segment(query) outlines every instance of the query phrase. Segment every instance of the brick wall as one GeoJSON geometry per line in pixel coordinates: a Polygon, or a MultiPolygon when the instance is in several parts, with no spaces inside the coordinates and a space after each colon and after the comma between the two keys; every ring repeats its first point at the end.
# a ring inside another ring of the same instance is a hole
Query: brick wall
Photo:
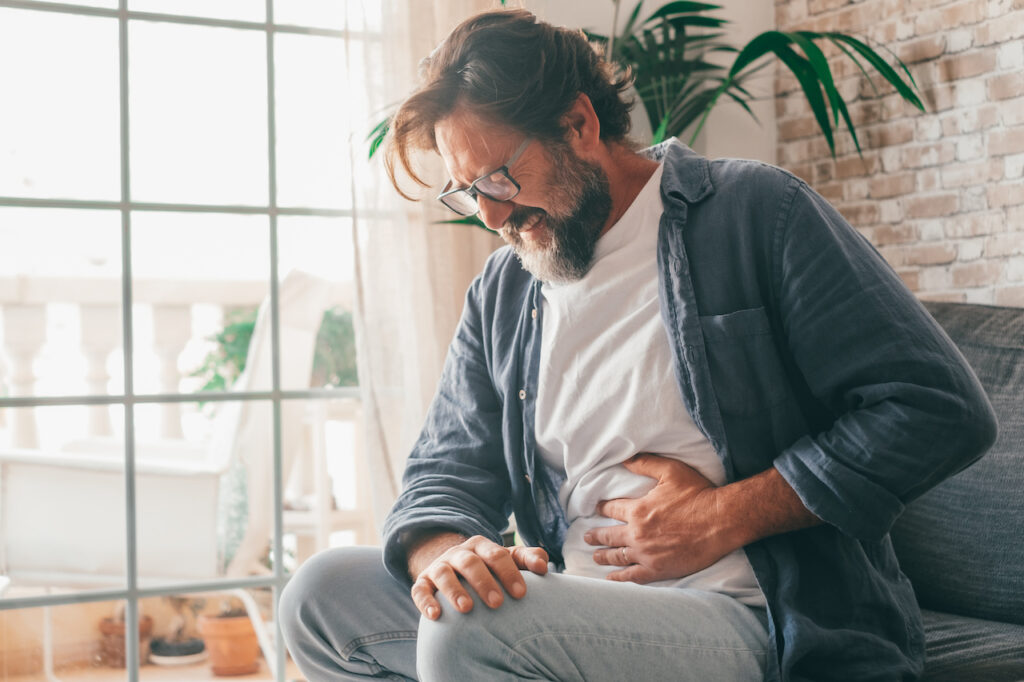
{"type": "Polygon", "coordinates": [[[885,46],[904,59],[918,84],[928,113],[922,114],[902,101],[892,88],[878,83],[878,95],[838,50],[828,50],[840,92],[847,98],[863,151],[861,159],[844,128],[837,138],[837,157],[833,160],[795,80],[781,67],[776,82],[778,126],[778,163],[806,180],[841,211],[880,251],[921,298],[989,303],[1024,307],[1024,0],[776,0],[776,17],[779,30],[843,31],[867,40],[883,55],[885,46]]]}

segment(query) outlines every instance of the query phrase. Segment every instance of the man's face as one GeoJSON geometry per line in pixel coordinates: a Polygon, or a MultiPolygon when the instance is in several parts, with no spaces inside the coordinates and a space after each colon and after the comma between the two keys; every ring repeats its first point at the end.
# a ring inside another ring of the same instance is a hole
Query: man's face
{"type": "MultiPolygon", "coordinates": [[[[596,243],[604,228],[612,207],[607,176],[599,165],[579,158],[568,144],[551,145],[538,141],[529,145],[507,171],[521,187],[519,194],[509,202],[498,202],[479,195],[480,216],[489,227],[498,231],[518,256],[525,269],[544,282],[568,282],[580,279],[590,268],[596,243]]],[[[477,178],[502,166],[524,140],[522,134],[493,126],[462,110],[458,110],[435,127],[438,148],[455,186],[467,187],[477,178]]]]}

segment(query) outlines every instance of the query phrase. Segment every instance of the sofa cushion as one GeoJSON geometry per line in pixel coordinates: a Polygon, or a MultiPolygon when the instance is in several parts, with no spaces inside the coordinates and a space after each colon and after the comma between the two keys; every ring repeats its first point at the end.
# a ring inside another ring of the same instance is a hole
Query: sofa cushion
{"type": "Polygon", "coordinates": [[[926,665],[922,682],[1019,682],[1024,679],[1024,626],[949,615],[926,610],[922,612],[927,642],[926,665]]]}
{"type": "Polygon", "coordinates": [[[999,421],[999,436],[993,448],[983,458],[911,503],[892,530],[892,539],[902,569],[910,578],[922,607],[948,613],[1024,625],[1024,309],[965,304],[929,303],[927,308],[955,342],[977,374],[992,403],[999,421]]]}

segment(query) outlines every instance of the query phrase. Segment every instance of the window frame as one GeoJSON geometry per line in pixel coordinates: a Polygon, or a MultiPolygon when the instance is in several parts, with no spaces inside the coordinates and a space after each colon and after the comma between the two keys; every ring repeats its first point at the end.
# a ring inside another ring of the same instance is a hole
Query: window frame
{"type": "MultiPolygon", "coordinates": [[[[278,216],[318,216],[356,220],[356,207],[345,209],[314,207],[278,207],[277,202],[277,177],[274,36],[281,33],[312,35],[345,40],[347,57],[350,41],[381,41],[380,33],[277,24],[273,20],[274,0],[266,0],[266,22],[257,22],[128,10],[128,0],[119,0],[117,9],[28,0],[0,0],[0,8],[113,18],[118,21],[120,201],[0,196],[0,207],[61,208],[116,210],[120,212],[122,329],[124,394],[0,397],[0,409],[21,407],[121,405],[124,409],[126,542],[125,588],[118,588],[0,599],[0,611],[110,601],[125,601],[125,632],[138,631],[140,599],[189,593],[219,592],[239,588],[272,588],[275,612],[280,594],[289,577],[284,571],[281,406],[283,400],[327,401],[340,398],[360,398],[359,388],[327,388],[283,391],[280,384],[279,284],[278,259],[278,216]],[[133,311],[131,247],[133,213],[147,211],[197,212],[260,215],[269,218],[269,300],[271,319],[272,384],[270,390],[203,393],[203,401],[271,401],[273,412],[273,574],[268,576],[194,581],[142,588],[138,585],[136,532],[135,405],[195,402],[195,394],[136,394],[134,384],[133,311]],[[246,206],[137,202],[131,199],[129,144],[129,95],[128,58],[129,22],[139,20],[231,28],[264,32],[266,42],[267,106],[268,202],[266,206],[246,206]]],[[[137,637],[126,637],[125,661],[128,681],[137,682],[140,672],[140,643],[137,637]]],[[[271,664],[274,680],[285,681],[286,654],[278,620],[274,617],[276,658],[271,664]]]]}

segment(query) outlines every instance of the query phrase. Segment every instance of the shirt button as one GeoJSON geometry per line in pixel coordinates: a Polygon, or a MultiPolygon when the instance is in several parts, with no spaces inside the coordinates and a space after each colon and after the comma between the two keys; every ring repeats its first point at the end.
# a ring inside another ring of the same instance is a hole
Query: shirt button
{"type": "Polygon", "coordinates": [[[518,394],[520,399],[525,399],[526,395],[526,391],[523,389],[521,389],[518,394]]]}
{"type": "Polygon", "coordinates": [[[537,310],[535,307],[533,310],[532,308],[531,315],[532,319],[536,319],[538,314],[537,310]]]}

